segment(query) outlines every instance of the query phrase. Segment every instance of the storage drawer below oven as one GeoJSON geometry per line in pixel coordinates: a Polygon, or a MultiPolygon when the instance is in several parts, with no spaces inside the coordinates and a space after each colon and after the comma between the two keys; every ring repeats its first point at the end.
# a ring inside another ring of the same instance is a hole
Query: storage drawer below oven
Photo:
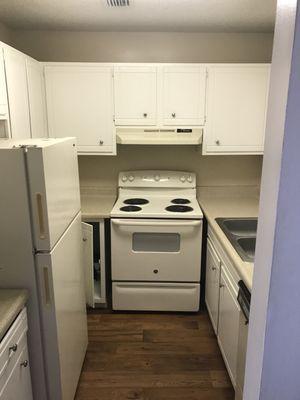
{"type": "Polygon", "coordinates": [[[200,284],[186,283],[154,283],[132,282],[113,282],[112,286],[113,304],[113,310],[134,310],[157,311],[190,311],[195,312],[199,310],[200,288],[200,284]]]}

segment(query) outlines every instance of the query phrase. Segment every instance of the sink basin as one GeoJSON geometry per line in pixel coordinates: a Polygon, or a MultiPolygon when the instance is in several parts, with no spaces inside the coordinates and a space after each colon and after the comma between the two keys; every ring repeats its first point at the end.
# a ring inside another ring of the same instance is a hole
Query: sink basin
{"type": "Polygon", "coordinates": [[[243,251],[247,256],[249,258],[253,260],[254,260],[255,252],[256,241],[256,237],[250,237],[246,238],[240,238],[236,240],[243,251]]]}
{"type": "Polygon", "coordinates": [[[239,236],[256,236],[257,226],[257,219],[252,219],[248,218],[250,219],[223,219],[222,223],[227,230],[234,235],[239,236]]]}
{"type": "Polygon", "coordinates": [[[254,262],[256,240],[257,222],[257,218],[216,218],[216,221],[235,249],[243,261],[254,262]]]}

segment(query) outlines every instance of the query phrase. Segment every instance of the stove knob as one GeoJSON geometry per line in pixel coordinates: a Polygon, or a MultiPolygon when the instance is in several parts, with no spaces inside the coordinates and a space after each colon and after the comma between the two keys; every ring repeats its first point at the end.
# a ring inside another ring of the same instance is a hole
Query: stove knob
{"type": "Polygon", "coordinates": [[[134,181],[134,176],[132,175],[130,175],[128,179],[129,179],[130,182],[134,181]]]}
{"type": "Polygon", "coordinates": [[[156,175],[155,174],[154,179],[156,182],[160,181],[160,175],[156,175]]]}
{"type": "Polygon", "coordinates": [[[192,183],[193,179],[191,175],[189,175],[187,179],[188,182],[191,183],[192,183]]]}
{"type": "Polygon", "coordinates": [[[127,181],[127,176],[125,175],[123,176],[122,177],[122,181],[125,182],[127,181]]]}
{"type": "Polygon", "coordinates": [[[180,179],[180,180],[183,184],[186,180],[186,177],[185,176],[181,176],[180,179]]]}

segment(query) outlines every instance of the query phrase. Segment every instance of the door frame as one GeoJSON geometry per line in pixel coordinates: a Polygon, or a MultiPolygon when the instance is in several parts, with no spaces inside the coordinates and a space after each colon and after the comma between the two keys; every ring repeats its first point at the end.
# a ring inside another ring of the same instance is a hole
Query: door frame
{"type": "Polygon", "coordinates": [[[244,400],[289,399],[298,399],[300,391],[299,369],[300,365],[300,353],[299,338],[300,320],[299,305],[300,299],[299,283],[300,275],[298,250],[300,245],[299,227],[300,223],[299,205],[300,201],[300,189],[299,180],[300,174],[299,159],[300,137],[299,133],[300,119],[299,111],[300,97],[300,78],[298,72],[300,68],[300,0],[278,0],[271,73],[269,103],[268,107],[264,158],[262,178],[256,252],[251,307],[244,392],[244,400]]]}

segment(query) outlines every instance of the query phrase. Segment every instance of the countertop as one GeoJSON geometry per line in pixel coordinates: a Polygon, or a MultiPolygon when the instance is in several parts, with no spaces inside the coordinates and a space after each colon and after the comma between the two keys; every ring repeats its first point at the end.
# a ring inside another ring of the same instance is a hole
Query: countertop
{"type": "Polygon", "coordinates": [[[86,188],[81,188],[81,198],[82,220],[96,220],[104,218],[109,218],[112,209],[117,197],[116,191],[113,189],[107,189],[90,187],[86,188]]]}
{"type": "Polygon", "coordinates": [[[28,291],[20,289],[0,289],[0,342],[3,337],[21,310],[22,310],[26,303],[28,298],[28,291]]]}
{"type": "Polygon", "coordinates": [[[203,211],[213,231],[233,265],[236,268],[237,272],[248,288],[251,292],[252,286],[254,264],[252,263],[243,261],[237,253],[215,220],[218,217],[258,217],[259,201],[259,197],[258,188],[254,187],[231,187],[220,188],[199,188],[197,195],[198,200],[203,211]]]}

